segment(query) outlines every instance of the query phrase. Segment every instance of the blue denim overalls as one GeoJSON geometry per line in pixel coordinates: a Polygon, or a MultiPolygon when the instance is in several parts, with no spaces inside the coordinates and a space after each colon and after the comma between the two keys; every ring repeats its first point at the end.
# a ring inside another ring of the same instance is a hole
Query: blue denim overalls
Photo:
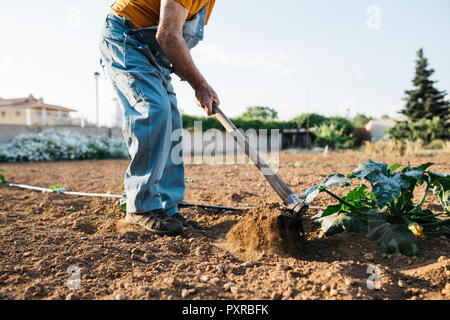
{"type": "MultiPolygon", "coordinates": [[[[124,115],[123,132],[131,158],[130,164],[125,175],[125,191],[127,195],[127,211],[131,213],[141,213],[163,208],[169,216],[178,213],[177,206],[183,199],[185,190],[184,166],[180,134],[174,140],[171,133],[182,130],[182,122],[177,106],[177,101],[171,81],[172,67],[156,40],[157,26],[134,30],[130,19],[111,14],[107,16],[101,39],[101,65],[108,73],[117,94],[124,115]]],[[[189,49],[197,45],[203,38],[206,15],[206,4],[201,11],[183,25],[183,36],[189,49]]]]}

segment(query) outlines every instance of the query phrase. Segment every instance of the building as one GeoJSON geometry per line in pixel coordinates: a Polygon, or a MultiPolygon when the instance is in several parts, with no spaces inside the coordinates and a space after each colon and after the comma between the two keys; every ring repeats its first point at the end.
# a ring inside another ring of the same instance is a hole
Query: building
{"type": "Polygon", "coordinates": [[[310,148],[313,143],[315,138],[314,133],[316,130],[315,126],[307,130],[303,128],[293,129],[284,129],[282,132],[282,148],[310,148]]]}
{"type": "Polygon", "coordinates": [[[70,112],[75,112],[76,110],[71,109],[55,105],[45,104],[42,98],[36,99],[31,95],[26,98],[4,99],[0,98],[0,125],[25,125],[29,126],[36,125],[49,125],[64,124],[70,122],[70,112]]]}
{"type": "Polygon", "coordinates": [[[375,142],[381,140],[385,135],[385,131],[390,128],[394,126],[398,122],[402,121],[406,121],[408,119],[405,117],[399,117],[401,118],[389,119],[371,120],[365,127],[366,130],[371,133],[371,138],[372,142],[375,142]]]}

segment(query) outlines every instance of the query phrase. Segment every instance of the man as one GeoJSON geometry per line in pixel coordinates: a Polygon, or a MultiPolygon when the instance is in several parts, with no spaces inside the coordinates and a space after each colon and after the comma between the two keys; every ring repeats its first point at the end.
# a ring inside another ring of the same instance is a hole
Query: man
{"type": "Polygon", "coordinates": [[[195,46],[203,39],[204,27],[208,21],[216,0],[117,0],[111,8],[112,13],[107,16],[101,43],[101,64],[107,71],[118,96],[124,115],[123,132],[131,157],[131,161],[125,176],[125,191],[127,195],[127,210],[126,221],[137,224],[154,233],[161,235],[175,235],[181,233],[183,226],[201,227],[197,222],[184,218],[178,211],[177,206],[183,199],[185,189],[183,156],[175,151],[175,147],[181,142],[171,134],[181,129],[182,123],[171,81],[171,73],[174,73],[191,85],[194,90],[198,105],[205,110],[208,116],[212,115],[212,103],[220,104],[218,96],[199,71],[193,61],[189,50],[195,46]]]}

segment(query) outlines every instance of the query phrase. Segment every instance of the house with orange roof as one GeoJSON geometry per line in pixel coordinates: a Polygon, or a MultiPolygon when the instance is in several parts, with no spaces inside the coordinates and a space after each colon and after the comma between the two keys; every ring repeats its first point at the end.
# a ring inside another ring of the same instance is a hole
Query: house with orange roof
{"type": "Polygon", "coordinates": [[[25,98],[5,99],[0,98],[0,125],[26,125],[30,126],[35,125],[51,125],[62,124],[70,122],[70,112],[76,112],[76,110],[60,106],[44,103],[42,98],[37,99],[31,95],[25,98]]]}

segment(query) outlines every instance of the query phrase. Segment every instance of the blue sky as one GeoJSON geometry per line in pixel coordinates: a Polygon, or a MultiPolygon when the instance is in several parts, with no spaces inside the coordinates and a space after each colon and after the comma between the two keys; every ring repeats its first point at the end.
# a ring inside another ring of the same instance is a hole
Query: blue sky
{"type": "MultiPolygon", "coordinates": [[[[411,88],[417,49],[423,47],[435,71],[438,89],[450,90],[450,1],[446,0],[372,0],[318,0],[314,1],[292,0],[279,1],[267,0],[216,0],[216,6],[206,31],[206,40],[191,52],[203,74],[219,94],[223,110],[231,116],[236,116],[252,105],[266,105],[276,109],[281,119],[288,119],[305,112],[315,112],[327,115],[353,115],[360,112],[377,117],[386,114],[393,116],[401,109],[404,90],[411,88]]],[[[0,0],[0,97],[7,98],[25,96],[31,93],[47,102],[77,109],[91,119],[95,119],[95,86],[93,72],[100,70],[98,46],[100,32],[109,7],[113,1],[71,0],[10,1],[0,0]]],[[[100,82],[100,104],[101,122],[108,123],[115,112],[114,95],[108,79],[102,78],[100,82]]],[[[202,111],[195,105],[194,94],[189,85],[174,79],[180,107],[185,113],[201,115],[202,111]]]]}

